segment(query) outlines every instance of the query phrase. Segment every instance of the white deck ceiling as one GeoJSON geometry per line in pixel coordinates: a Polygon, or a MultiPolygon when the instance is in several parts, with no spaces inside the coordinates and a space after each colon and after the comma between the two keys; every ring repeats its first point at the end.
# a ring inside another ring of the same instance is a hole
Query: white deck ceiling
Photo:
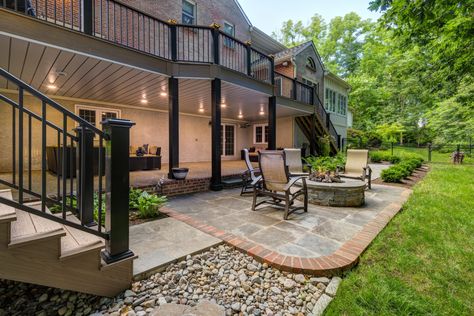
{"type": "MultiPolygon", "coordinates": [[[[0,34],[0,66],[33,87],[50,96],[58,96],[88,100],[90,102],[97,101],[167,110],[168,106],[167,90],[168,78],[164,75],[73,52],[0,34]],[[140,102],[146,95],[147,105],[140,102]]],[[[242,121],[252,121],[267,118],[259,113],[262,109],[267,114],[268,95],[230,83],[222,82],[222,102],[228,105],[221,110],[223,118],[238,120],[239,112],[243,115],[242,121]]],[[[210,116],[211,92],[211,81],[203,79],[180,79],[179,95],[180,103],[180,112],[210,116]],[[204,107],[204,113],[198,111],[200,107],[204,107]]],[[[277,116],[285,116],[303,114],[294,109],[285,107],[278,107],[277,116]]],[[[17,88],[0,77],[0,89],[14,89],[17,88]]]]}

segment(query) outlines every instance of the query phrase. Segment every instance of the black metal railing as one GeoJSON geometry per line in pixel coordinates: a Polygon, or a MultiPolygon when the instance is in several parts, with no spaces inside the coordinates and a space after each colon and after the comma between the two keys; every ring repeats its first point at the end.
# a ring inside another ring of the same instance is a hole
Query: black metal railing
{"type": "MultiPolygon", "coordinates": [[[[128,163],[128,142],[118,140],[114,145],[109,141],[114,135],[110,133],[105,133],[87,121],[77,116],[43,94],[12,75],[0,67],[0,77],[8,82],[10,87],[17,93],[14,99],[0,93],[0,105],[7,106],[5,113],[11,110],[11,134],[6,136],[11,138],[11,178],[1,178],[0,184],[11,188],[18,194],[15,201],[0,197],[0,202],[51,220],[108,239],[106,251],[113,244],[122,243],[111,239],[110,228],[103,227],[103,222],[111,222],[112,214],[109,204],[113,202],[114,193],[110,191],[109,179],[105,177],[106,185],[104,185],[104,174],[126,172],[128,177],[128,167],[124,166],[118,171],[110,168],[114,161],[123,158],[128,163]],[[125,157],[112,157],[106,148],[123,145],[125,149],[125,157]],[[36,209],[27,203],[32,200],[41,200],[41,209],[36,209]],[[80,218],[80,224],[68,218],[68,211],[80,218]],[[106,207],[102,206],[105,194],[109,200],[106,207]],[[54,175],[48,166],[55,163],[54,175]],[[39,159],[39,169],[32,166],[39,159]],[[94,167],[94,155],[97,155],[97,166],[94,167]],[[98,172],[94,182],[94,168],[98,172]],[[40,157],[33,157],[36,153],[40,153],[40,157]],[[29,102],[24,102],[26,96],[29,102]],[[107,160],[102,158],[107,154],[107,160]]],[[[126,238],[128,251],[128,234],[115,234],[115,238],[126,238]]],[[[128,233],[128,203],[127,203],[126,228],[128,233]]]]}
{"type": "MultiPolygon", "coordinates": [[[[15,100],[1,94],[0,100],[9,105],[11,110],[11,146],[12,150],[11,165],[11,180],[0,179],[2,184],[9,186],[18,191],[18,203],[24,206],[26,202],[32,198],[41,199],[41,216],[52,217],[57,217],[46,212],[47,205],[61,212],[61,222],[67,221],[66,213],[69,211],[78,215],[81,220],[80,229],[86,230],[105,238],[108,236],[102,231],[102,225],[98,225],[94,228],[85,228],[94,223],[93,202],[87,202],[83,193],[85,184],[92,187],[95,183],[88,183],[84,180],[87,169],[86,152],[93,150],[86,145],[93,146],[92,138],[96,137],[99,145],[99,152],[103,151],[103,141],[106,135],[90,123],[82,119],[2,69],[0,67],[0,76],[9,81],[11,87],[16,86],[17,95],[15,100]],[[40,164],[40,187],[33,187],[33,176],[37,176],[32,167],[32,158],[33,152],[41,151],[40,164]],[[35,113],[32,109],[28,108],[24,100],[26,94],[33,97],[41,105],[39,113],[35,113]],[[56,166],[55,175],[48,174],[48,160],[54,160],[56,166]],[[52,122],[51,117],[59,118],[60,124],[52,122]],[[52,148],[52,155],[47,156],[47,147],[52,148]],[[76,162],[72,161],[74,156],[79,158],[76,162]],[[77,184],[72,180],[77,176],[77,184]],[[86,205],[93,206],[86,209],[86,205]],[[87,140],[88,134],[91,139],[87,140]]],[[[104,214],[102,203],[99,203],[96,216],[98,224],[102,221],[104,214]]],[[[99,176],[97,194],[100,198],[103,193],[103,177],[99,176]]],[[[101,176],[104,172],[104,165],[99,161],[98,171],[101,176]]]]}
{"type": "Polygon", "coordinates": [[[310,104],[314,104],[314,96],[317,92],[314,87],[303,83],[294,78],[292,78],[277,72],[275,72],[275,95],[284,97],[292,99],[303,103],[310,104]]]}
{"type": "Polygon", "coordinates": [[[209,26],[188,25],[178,24],[173,21],[163,21],[135,8],[115,0],[0,0],[0,6],[20,12],[42,20],[109,41],[119,45],[162,58],[174,61],[185,62],[218,64],[229,69],[248,75],[258,80],[272,84],[273,71],[273,58],[251,47],[249,43],[245,43],[221,31],[217,25],[209,26]]]}
{"type": "Polygon", "coordinates": [[[333,139],[336,144],[338,143],[339,136],[330,118],[330,113],[327,112],[322,102],[317,93],[314,94],[315,102],[315,111],[320,120],[322,124],[328,131],[329,136],[333,139]]]}

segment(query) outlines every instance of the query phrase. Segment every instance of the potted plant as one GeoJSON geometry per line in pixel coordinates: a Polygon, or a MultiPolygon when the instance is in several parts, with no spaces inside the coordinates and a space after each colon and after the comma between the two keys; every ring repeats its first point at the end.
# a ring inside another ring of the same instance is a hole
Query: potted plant
{"type": "Polygon", "coordinates": [[[173,177],[178,180],[184,180],[186,177],[189,171],[189,168],[172,168],[173,177]]]}

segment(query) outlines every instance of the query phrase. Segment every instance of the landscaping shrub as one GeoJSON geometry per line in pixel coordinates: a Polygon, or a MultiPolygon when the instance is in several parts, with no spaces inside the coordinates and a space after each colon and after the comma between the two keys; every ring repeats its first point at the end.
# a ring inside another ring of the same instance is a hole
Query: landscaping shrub
{"type": "Polygon", "coordinates": [[[143,219],[148,218],[152,218],[158,216],[159,212],[159,208],[167,202],[167,198],[164,196],[160,196],[143,191],[138,199],[138,208],[139,217],[143,219]]]}
{"type": "Polygon", "coordinates": [[[345,165],[346,157],[342,153],[338,153],[337,155],[332,157],[330,156],[317,156],[319,157],[311,156],[303,159],[311,166],[312,171],[317,171],[323,173],[327,171],[336,171],[337,167],[342,167],[345,165]]]}
{"type": "Polygon", "coordinates": [[[381,175],[383,182],[399,182],[403,179],[411,175],[413,171],[421,166],[423,162],[423,158],[415,155],[408,158],[404,158],[398,163],[385,170],[382,171],[381,175]]]}

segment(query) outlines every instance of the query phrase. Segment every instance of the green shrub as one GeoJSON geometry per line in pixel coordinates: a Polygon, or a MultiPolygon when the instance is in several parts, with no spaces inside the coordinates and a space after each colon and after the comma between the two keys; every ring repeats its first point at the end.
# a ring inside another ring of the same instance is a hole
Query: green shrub
{"type": "Polygon", "coordinates": [[[396,164],[400,162],[401,160],[402,159],[398,156],[394,155],[390,155],[388,159],[388,162],[389,160],[392,164],[396,164]]]}
{"type": "Polygon", "coordinates": [[[303,159],[311,166],[312,171],[324,172],[329,171],[336,171],[337,168],[345,165],[346,157],[342,153],[338,153],[337,155],[332,157],[330,156],[317,156],[319,157],[311,156],[303,159]]]}
{"type": "Polygon", "coordinates": [[[129,209],[138,209],[138,200],[141,195],[143,191],[144,190],[136,189],[132,187],[131,189],[130,187],[129,198],[129,209]]]}
{"type": "Polygon", "coordinates": [[[167,198],[164,196],[160,196],[143,191],[138,199],[138,209],[139,217],[143,219],[148,218],[153,218],[159,215],[159,208],[167,202],[167,198]]]}
{"type": "Polygon", "coordinates": [[[373,151],[375,152],[370,152],[370,158],[371,162],[376,163],[380,163],[382,161],[384,157],[384,153],[383,153],[379,151],[373,151]]]}
{"type": "Polygon", "coordinates": [[[404,177],[404,175],[400,168],[396,168],[396,166],[393,166],[389,168],[382,171],[381,176],[382,180],[385,182],[395,183],[400,182],[404,177]]]}

